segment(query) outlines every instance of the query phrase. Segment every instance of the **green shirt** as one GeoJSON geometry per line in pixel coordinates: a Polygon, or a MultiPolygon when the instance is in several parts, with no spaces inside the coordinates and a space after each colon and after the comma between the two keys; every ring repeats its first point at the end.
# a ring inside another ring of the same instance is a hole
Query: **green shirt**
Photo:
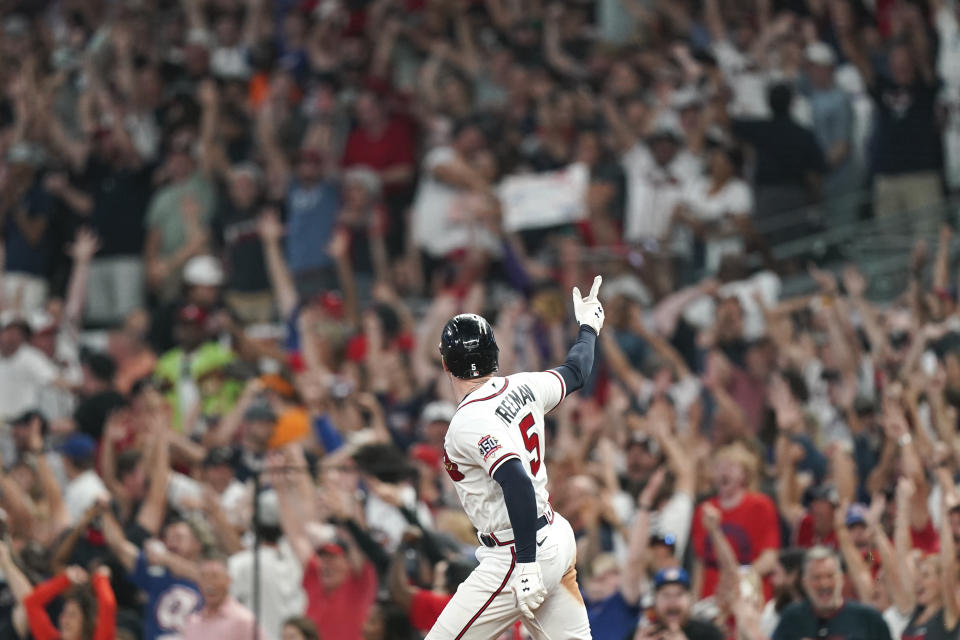
{"type": "Polygon", "coordinates": [[[158,230],[161,237],[160,256],[164,258],[174,254],[187,241],[187,228],[182,209],[185,198],[195,198],[201,207],[200,219],[203,223],[208,224],[213,214],[215,202],[214,184],[198,171],[185,180],[165,186],[155,193],[149,205],[145,222],[149,231],[158,230]]]}
{"type": "Polygon", "coordinates": [[[222,416],[232,408],[242,390],[242,384],[236,380],[223,378],[221,374],[224,367],[234,361],[235,357],[232,351],[223,347],[217,342],[212,341],[203,344],[190,355],[189,361],[185,360],[186,355],[183,349],[178,347],[166,352],[157,363],[154,372],[155,378],[170,388],[166,398],[171,405],[173,426],[178,431],[182,429],[182,419],[180,405],[181,381],[187,376],[198,384],[203,415],[208,416],[222,416]]]}

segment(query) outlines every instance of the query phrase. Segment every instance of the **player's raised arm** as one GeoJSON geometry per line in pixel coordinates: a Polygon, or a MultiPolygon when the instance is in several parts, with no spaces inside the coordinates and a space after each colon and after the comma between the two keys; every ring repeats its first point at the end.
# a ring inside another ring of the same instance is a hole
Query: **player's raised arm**
{"type": "Polygon", "coordinates": [[[588,296],[582,297],[579,288],[574,287],[572,293],[575,317],[580,327],[578,338],[569,351],[565,362],[554,370],[561,378],[564,385],[563,396],[583,387],[593,368],[596,339],[603,324],[604,318],[603,308],[597,297],[603,276],[597,275],[594,280],[588,296]]]}

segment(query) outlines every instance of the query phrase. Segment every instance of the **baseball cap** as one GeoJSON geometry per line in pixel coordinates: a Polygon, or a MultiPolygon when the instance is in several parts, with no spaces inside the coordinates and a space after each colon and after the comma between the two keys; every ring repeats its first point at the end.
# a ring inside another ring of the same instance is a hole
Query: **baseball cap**
{"type": "Polygon", "coordinates": [[[836,63],[836,58],[834,53],[830,46],[822,42],[815,42],[808,44],[805,50],[805,57],[808,62],[819,65],[828,66],[832,66],[836,63]]]}
{"type": "Polygon", "coordinates": [[[93,457],[96,450],[96,441],[90,436],[84,433],[74,433],[67,438],[59,447],[59,451],[68,459],[75,462],[86,461],[93,457]]]}
{"type": "Polygon", "coordinates": [[[456,407],[451,403],[444,401],[435,401],[426,405],[421,414],[421,419],[423,423],[438,422],[450,422],[456,411],[456,407]]]}
{"type": "Polygon", "coordinates": [[[439,469],[442,461],[442,453],[440,449],[431,445],[424,443],[419,443],[412,446],[409,451],[410,457],[414,460],[421,462],[434,469],[439,469]]]}
{"type": "Polygon", "coordinates": [[[860,503],[855,503],[850,505],[846,513],[845,524],[847,528],[860,524],[866,524],[866,515],[868,511],[868,507],[864,504],[860,503]]]}
{"type": "Polygon", "coordinates": [[[30,333],[30,327],[27,321],[18,313],[12,310],[8,310],[0,313],[0,330],[14,326],[18,326],[28,333],[30,333]]]}
{"type": "Polygon", "coordinates": [[[9,425],[12,427],[25,427],[30,425],[31,421],[37,418],[40,420],[40,433],[45,436],[48,431],[48,421],[42,412],[36,409],[29,409],[9,420],[9,425]]]}
{"type": "Polygon", "coordinates": [[[669,568],[658,571],[655,575],[654,580],[654,590],[656,591],[665,586],[672,584],[678,584],[688,589],[690,588],[690,581],[688,573],[684,570],[680,568],[669,568]]]}
{"type": "Polygon", "coordinates": [[[246,176],[256,184],[259,186],[263,183],[264,177],[263,172],[258,165],[253,162],[246,161],[237,164],[231,167],[230,172],[231,176],[246,176]]]}
{"type": "Polygon", "coordinates": [[[658,532],[651,534],[649,541],[649,546],[651,547],[659,545],[666,546],[672,548],[676,547],[676,536],[672,533],[664,533],[658,532]]]}
{"type": "Polygon", "coordinates": [[[116,363],[108,354],[88,349],[83,349],[80,355],[80,360],[81,364],[87,367],[92,375],[101,381],[108,382],[112,381],[116,373],[116,363]]]}
{"type": "Polygon", "coordinates": [[[306,410],[300,407],[293,407],[284,410],[278,415],[273,433],[268,443],[268,448],[275,449],[290,443],[302,440],[310,433],[310,417],[306,410]]]}
{"type": "Polygon", "coordinates": [[[57,324],[55,320],[49,313],[44,310],[35,310],[29,317],[27,321],[31,331],[35,334],[40,334],[56,330],[57,324]]]}
{"type": "Polygon", "coordinates": [[[655,122],[653,128],[648,137],[650,140],[661,139],[670,139],[678,143],[682,142],[684,138],[683,130],[676,115],[671,112],[660,114],[655,122]]]}
{"type": "Polygon", "coordinates": [[[835,506],[839,503],[839,499],[835,486],[828,484],[812,486],[805,490],[803,498],[803,503],[805,507],[817,500],[823,500],[829,502],[835,506]]]}
{"type": "Polygon", "coordinates": [[[183,272],[183,280],[187,285],[200,286],[219,286],[223,284],[224,280],[224,273],[219,261],[214,257],[210,255],[199,255],[193,257],[185,264],[183,272]]]}
{"type": "Polygon", "coordinates": [[[216,466],[230,465],[233,457],[233,451],[230,447],[224,446],[219,446],[209,450],[205,456],[202,464],[204,468],[216,466]]]}
{"type": "Polygon", "coordinates": [[[39,410],[33,409],[29,409],[9,420],[9,424],[12,426],[23,426],[29,424],[34,418],[39,417],[44,424],[46,423],[44,416],[39,410]]]}
{"type": "Polygon", "coordinates": [[[337,555],[344,555],[347,550],[347,543],[340,538],[336,538],[320,546],[316,551],[318,554],[337,555]]]}
{"type": "Polygon", "coordinates": [[[271,405],[267,401],[260,400],[251,404],[244,413],[244,420],[249,421],[277,421],[277,416],[271,405]]]}
{"type": "Polygon", "coordinates": [[[279,526],[280,522],[278,493],[273,489],[269,489],[261,492],[258,496],[258,516],[259,524],[263,526],[279,526]]]}

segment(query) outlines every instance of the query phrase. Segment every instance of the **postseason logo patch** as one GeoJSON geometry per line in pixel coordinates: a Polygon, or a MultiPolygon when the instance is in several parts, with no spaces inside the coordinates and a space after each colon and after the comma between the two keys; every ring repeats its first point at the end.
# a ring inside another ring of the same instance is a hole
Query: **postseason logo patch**
{"type": "Polygon", "coordinates": [[[502,448],[496,438],[491,435],[484,436],[479,442],[478,445],[480,453],[485,461],[498,450],[502,448]]]}

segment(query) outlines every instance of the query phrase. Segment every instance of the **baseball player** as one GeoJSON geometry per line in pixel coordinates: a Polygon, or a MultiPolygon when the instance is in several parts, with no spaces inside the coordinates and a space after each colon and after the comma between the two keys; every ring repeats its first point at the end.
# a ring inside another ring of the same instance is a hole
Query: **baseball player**
{"type": "Polygon", "coordinates": [[[563,365],[545,372],[520,373],[504,377],[497,376],[499,351],[490,324],[474,313],[457,315],[444,326],[440,347],[442,360],[460,404],[449,425],[444,444],[444,462],[466,512],[477,531],[482,546],[477,551],[479,565],[453,595],[426,640],[489,640],[497,637],[520,618],[537,639],[582,640],[591,638],[586,610],[576,582],[574,533],[566,519],[552,511],[546,486],[544,415],[558,405],[566,395],[582,387],[592,369],[596,338],[605,318],[597,295],[602,279],[597,275],[586,299],[573,289],[574,312],[581,330],[563,365]]]}

